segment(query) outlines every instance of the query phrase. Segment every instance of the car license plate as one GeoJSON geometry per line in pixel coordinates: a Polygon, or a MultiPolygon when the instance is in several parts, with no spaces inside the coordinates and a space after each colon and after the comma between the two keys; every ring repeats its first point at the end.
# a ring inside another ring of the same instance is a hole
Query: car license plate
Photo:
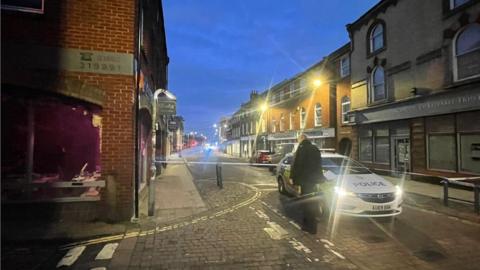
{"type": "Polygon", "coordinates": [[[391,205],[375,205],[372,207],[373,211],[382,211],[389,210],[391,209],[391,205]]]}

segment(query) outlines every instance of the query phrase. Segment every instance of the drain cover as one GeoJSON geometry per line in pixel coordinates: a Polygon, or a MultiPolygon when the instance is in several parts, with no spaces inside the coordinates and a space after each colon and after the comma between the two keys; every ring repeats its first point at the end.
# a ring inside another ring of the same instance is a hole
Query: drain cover
{"type": "Polygon", "coordinates": [[[370,243],[381,243],[386,241],[385,238],[384,238],[380,236],[373,235],[370,235],[361,237],[365,242],[370,243]]]}
{"type": "Polygon", "coordinates": [[[432,262],[447,258],[445,256],[445,255],[437,251],[433,250],[425,249],[426,250],[422,250],[414,252],[414,255],[423,261],[432,262]]]}

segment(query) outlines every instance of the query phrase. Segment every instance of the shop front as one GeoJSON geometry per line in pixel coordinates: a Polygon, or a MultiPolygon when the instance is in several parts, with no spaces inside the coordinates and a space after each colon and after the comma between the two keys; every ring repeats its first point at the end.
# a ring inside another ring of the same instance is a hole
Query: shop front
{"type": "Polygon", "coordinates": [[[426,97],[421,97],[380,107],[353,112],[351,118],[356,120],[354,128],[358,134],[356,159],[371,167],[391,170],[397,172],[411,171],[421,173],[436,175],[465,175],[480,174],[480,91],[475,89],[444,92],[426,97]]]}
{"type": "Polygon", "coordinates": [[[2,203],[37,202],[66,202],[99,201],[105,182],[101,175],[102,129],[102,108],[100,102],[96,104],[71,97],[39,91],[34,94],[22,89],[5,86],[2,90],[2,163],[2,203]]]}

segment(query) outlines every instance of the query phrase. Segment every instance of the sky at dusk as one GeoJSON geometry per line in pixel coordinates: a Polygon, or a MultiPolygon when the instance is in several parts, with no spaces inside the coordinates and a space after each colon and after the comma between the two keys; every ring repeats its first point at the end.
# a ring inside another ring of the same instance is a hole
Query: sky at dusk
{"type": "Polygon", "coordinates": [[[212,136],[213,132],[212,126],[220,117],[233,114],[239,107],[241,103],[247,101],[252,90],[264,91],[270,86],[301,72],[349,41],[345,25],[354,21],[366,11],[378,2],[378,0],[340,0],[336,1],[314,0],[163,0],[168,52],[170,58],[169,71],[169,88],[177,97],[177,113],[185,118],[185,132],[196,131],[212,136]]]}

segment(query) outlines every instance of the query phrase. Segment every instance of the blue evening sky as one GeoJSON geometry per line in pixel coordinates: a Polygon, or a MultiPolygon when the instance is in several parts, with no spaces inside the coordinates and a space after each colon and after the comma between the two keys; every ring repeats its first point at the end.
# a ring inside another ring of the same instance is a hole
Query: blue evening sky
{"type": "Polygon", "coordinates": [[[321,0],[163,0],[168,52],[170,58],[169,71],[169,88],[177,97],[177,113],[185,118],[185,131],[196,131],[211,135],[213,131],[212,125],[225,115],[230,115],[238,109],[241,103],[247,101],[252,90],[262,91],[274,84],[294,75],[320,60],[326,55],[348,42],[348,35],[345,25],[354,21],[380,0],[337,0],[333,1],[321,0]]]}

